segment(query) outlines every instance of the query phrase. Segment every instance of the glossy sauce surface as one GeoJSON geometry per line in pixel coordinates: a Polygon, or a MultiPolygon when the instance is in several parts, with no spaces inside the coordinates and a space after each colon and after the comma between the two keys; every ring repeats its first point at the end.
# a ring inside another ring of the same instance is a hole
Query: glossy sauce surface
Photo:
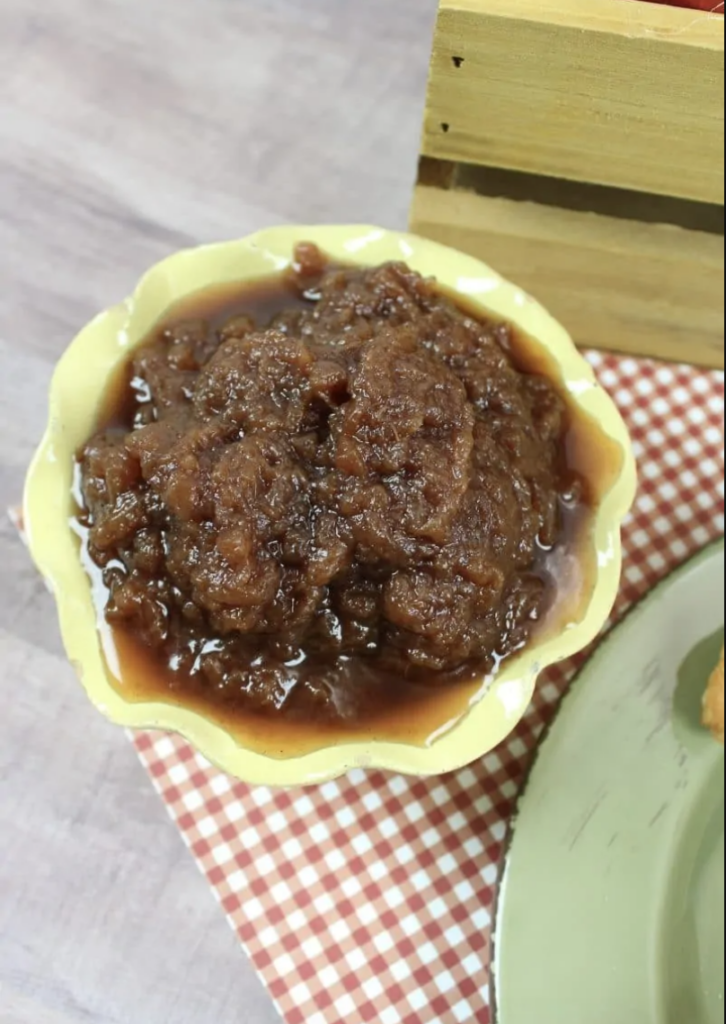
{"type": "Polygon", "coordinates": [[[554,371],[541,347],[501,326],[473,320],[404,268],[325,272],[307,252],[299,275],[205,292],[174,309],[124,369],[108,398],[100,432],[82,452],[79,464],[80,535],[97,602],[109,669],[129,699],[176,701],[213,717],[251,747],[278,757],[354,736],[422,743],[465,712],[503,658],[514,655],[532,634],[578,617],[593,581],[587,553],[592,510],[618,470],[622,455],[596,425],[574,415],[566,397],[544,382],[554,371]],[[519,472],[542,509],[522,511],[506,488],[506,474],[519,472]],[[493,547],[481,524],[499,512],[500,537],[493,547]],[[510,453],[500,467],[501,483],[494,472],[502,443],[510,453]]]}

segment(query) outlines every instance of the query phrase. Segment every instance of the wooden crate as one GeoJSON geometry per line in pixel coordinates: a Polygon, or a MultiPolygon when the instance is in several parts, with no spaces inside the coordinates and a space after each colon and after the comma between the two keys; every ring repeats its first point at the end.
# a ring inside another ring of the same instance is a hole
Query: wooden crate
{"type": "Polygon", "coordinates": [[[724,363],[724,17],[632,0],[441,0],[430,77],[419,174],[411,214],[412,230],[475,254],[524,286],[553,310],[581,344],[718,366],[724,363]]]}

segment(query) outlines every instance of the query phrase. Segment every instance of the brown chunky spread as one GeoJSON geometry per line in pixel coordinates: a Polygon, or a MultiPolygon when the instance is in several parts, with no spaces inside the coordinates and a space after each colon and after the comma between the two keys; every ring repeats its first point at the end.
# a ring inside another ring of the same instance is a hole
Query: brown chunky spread
{"type": "Polygon", "coordinates": [[[88,553],[107,587],[106,621],[158,656],[174,689],[245,710],[309,720],[356,722],[407,690],[475,678],[524,645],[549,600],[545,553],[559,542],[562,510],[579,498],[562,456],[567,409],[547,379],[517,370],[508,326],[473,319],[403,264],[367,269],[329,269],[314,246],[300,246],[295,271],[256,301],[238,293],[237,303],[246,313],[204,309],[204,318],[172,319],[134,352],[122,398],[78,459],[88,553]]]}

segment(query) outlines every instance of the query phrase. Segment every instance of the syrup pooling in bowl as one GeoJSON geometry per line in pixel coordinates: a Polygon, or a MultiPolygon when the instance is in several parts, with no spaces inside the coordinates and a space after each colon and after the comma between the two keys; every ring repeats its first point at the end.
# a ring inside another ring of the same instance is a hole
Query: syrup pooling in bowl
{"type": "Polygon", "coordinates": [[[264,734],[264,749],[328,743],[332,734],[420,741],[465,712],[491,670],[566,612],[576,618],[592,582],[588,572],[553,583],[556,567],[584,565],[567,553],[583,547],[604,477],[612,475],[613,456],[598,429],[577,416],[554,383],[542,350],[507,327],[474,319],[401,265],[362,270],[330,270],[308,248],[298,273],[256,285],[210,291],[187,300],[137,350],[107,401],[100,431],[80,453],[80,528],[115,664],[111,672],[131,699],[170,699],[212,715],[234,731],[264,734]],[[584,453],[601,464],[597,473],[581,464],[584,453]]]}

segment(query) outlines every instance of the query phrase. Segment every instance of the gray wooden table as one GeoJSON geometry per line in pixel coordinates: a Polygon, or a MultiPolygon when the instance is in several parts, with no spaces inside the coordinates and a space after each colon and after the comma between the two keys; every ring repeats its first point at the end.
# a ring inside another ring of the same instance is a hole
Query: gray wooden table
{"type": "MultiPolygon", "coordinates": [[[[403,227],[415,169],[435,0],[63,0],[0,0],[0,513],[20,497],[24,470],[44,423],[46,390],[54,361],[77,329],[96,312],[124,296],[147,266],[180,246],[241,235],[275,222],[368,221],[403,227]]],[[[122,732],[108,725],[88,705],[62,655],[51,600],[32,571],[10,523],[0,516],[0,1023],[12,1024],[271,1024],[277,1017],[122,732]]]]}

